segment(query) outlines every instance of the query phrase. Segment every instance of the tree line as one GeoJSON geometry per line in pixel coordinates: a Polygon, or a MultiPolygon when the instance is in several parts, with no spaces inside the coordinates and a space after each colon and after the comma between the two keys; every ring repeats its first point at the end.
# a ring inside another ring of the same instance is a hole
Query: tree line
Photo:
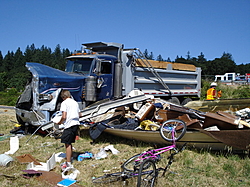
{"type": "Polygon", "coordinates": [[[0,50],[0,92],[8,88],[15,88],[18,90],[23,90],[29,78],[31,77],[30,73],[25,66],[26,62],[37,62],[57,69],[64,70],[65,68],[65,61],[66,63],[65,57],[69,56],[71,53],[69,49],[61,49],[59,44],[55,47],[54,51],[50,48],[43,45],[41,48],[36,48],[34,44],[27,46],[24,52],[21,51],[19,47],[16,52],[12,52],[8,51],[4,58],[0,50]]]}
{"type": "Polygon", "coordinates": [[[233,59],[232,54],[223,52],[222,56],[220,58],[216,58],[213,60],[207,60],[202,52],[200,54],[198,57],[192,57],[190,56],[190,52],[187,52],[186,58],[177,55],[176,59],[173,61],[170,60],[170,58],[167,58],[167,60],[163,59],[161,55],[159,55],[154,59],[153,53],[151,52],[149,53],[146,49],[143,54],[149,59],[160,61],[164,61],[180,63],[188,64],[192,64],[196,66],[197,67],[201,67],[202,71],[202,75],[203,79],[211,79],[213,80],[215,75],[222,75],[226,73],[232,73],[230,72],[241,73],[239,74],[243,75],[246,73],[250,73],[250,63],[237,65],[236,64],[233,59]]]}
{"type": "MultiPolygon", "coordinates": [[[[61,49],[59,43],[53,51],[50,47],[43,46],[37,49],[34,44],[27,46],[23,53],[19,47],[15,52],[9,50],[5,56],[3,56],[0,50],[0,92],[8,88],[15,88],[18,90],[23,90],[27,82],[28,78],[30,78],[30,74],[25,66],[26,62],[37,62],[46,65],[50,66],[57,69],[64,70],[66,62],[65,58],[71,54],[70,49],[61,49]]],[[[219,74],[223,74],[229,72],[234,72],[242,74],[250,73],[250,63],[246,64],[236,65],[230,53],[226,53],[224,52],[220,58],[216,58],[213,60],[207,60],[202,52],[200,54],[198,57],[191,57],[189,52],[187,53],[186,58],[177,56],[175,60],[171,61],[170,58],[165,59],[159,54],[155,59],[153,52],[149,52],[145,48],[144,54],[147,59],[162,61],[174,62],[177,63],[192,64],[202,69],[202,79],[214,79],[214,75],[219,74]]]]}

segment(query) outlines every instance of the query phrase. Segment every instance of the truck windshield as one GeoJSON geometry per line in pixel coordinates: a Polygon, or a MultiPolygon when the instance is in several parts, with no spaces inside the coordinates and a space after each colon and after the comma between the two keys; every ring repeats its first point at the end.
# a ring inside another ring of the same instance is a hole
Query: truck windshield
{"type": "Polygon", "coordinates": [[[85,74],[89,74],[93,59],[91,58],[82,58],[80,59],[69,59],[67,62],[66,68],[65,71],[68,72],[72,72],[85,74]]]}

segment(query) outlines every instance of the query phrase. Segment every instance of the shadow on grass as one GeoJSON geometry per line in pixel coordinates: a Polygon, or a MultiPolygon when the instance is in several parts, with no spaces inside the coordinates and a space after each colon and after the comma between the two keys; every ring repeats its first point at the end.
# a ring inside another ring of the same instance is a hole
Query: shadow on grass
{"type": "Polygon", "coordinates": [[[195,152],[199,154],[210,154],[216,156],[221,156],[227,158],[236,156],[241,159],[250,158],[250,152],[245,150],[234,150],[234,151],[229,148],[224,150],[219,150],[203,149],[199,149],[191,147],[189,147],[188,150],[195,152]]]}
{"type": "Polygon", "coordinates": [[[144,142],[136,140],[127,139],[122,137],[110,135],[110,134],[103,132],[102,133],[96,140],[93,140],[90,138],[89,131],[88,129],[81,129],[80,132],[80,137],[85,137],[83,138],[89,137],[90,143],[93,144],[100,144],[104,143],[117,144],[126,144],[132,146],[139,147],[158,147],[161,146],[157,144],[144,142]]]}

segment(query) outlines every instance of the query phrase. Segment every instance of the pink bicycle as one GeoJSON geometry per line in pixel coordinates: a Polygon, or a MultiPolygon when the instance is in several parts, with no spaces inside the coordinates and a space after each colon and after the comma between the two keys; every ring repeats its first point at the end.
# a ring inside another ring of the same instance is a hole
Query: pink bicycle
{"type": "Polygon", "coordinates": [[[107,183],[117,181],[124,181],[129,178],[134,177],[138,177],[137,183],[137,187],[144,186],[154,186],[157,177],[160,170],[164,170],[162,176],[163,176],[172,163],[175,155],[184,149],[185,143],[180,150],[176,146],[176,142],[182,138],[186,132],[187,127],[185,123],[181,120],[176,119],[172,119],[164,122],[160,127],[159,131],[161,136],[164,140],[172,142],[172,144],[168,146],[157,149],[150,149],[144,152],[133,156],[123,163],[122,167],[122,172],[113,173],[109,174],[105,174],[104,176],[96,178],[92,181],[95,183],[107,183]],[[161,157],[159,156],[163,153],[168,151],[175,151],[167,158],[169,159],[168,163],[165,168],[156,168],[156,162],[160,161],[161,157]]]}

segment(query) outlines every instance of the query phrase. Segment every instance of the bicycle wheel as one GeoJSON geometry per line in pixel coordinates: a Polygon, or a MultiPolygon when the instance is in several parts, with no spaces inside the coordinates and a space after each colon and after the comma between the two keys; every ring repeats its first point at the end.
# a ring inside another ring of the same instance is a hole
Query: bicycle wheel
{"type": "Polygon", "coordinates": [[[95,183],[109,183],[118,181],[122,179],[122,176],[123,172],[118,172],[116,173],[106,174],[100,177],[99,177],[92,179],[92,182],[95,183]]]}
{"type": "Polygon", "coordinates": [[[173,141],[177,141],[181,139],[184,135],[186,132],[187,127],[185,122],[181,120],[175,119],[171,119],[166,121],[161,125],[160,130],[160,134],[161,136],[164,140],[172,142],[173,141]]]}
{"type": "Polygon", "coordinates": [[[138,155],[135,155],[130,158],[124,162],[122,166],[121,165],[122,170],[131,171],[139,170],[140,166],[140,165],[142,161],[134,161],[138,159],[141,154],[136,154],[138,155]]]}
{"type": "Polygon", "coordinates": [[[157,172],[155,162],[150,159],[146,159],[148,160],[143,160],[145,161],[141,164],[138,175],[137,187],[153,187],[156,181],[157,176],[158,174],[158,170],[157,172]]]}

